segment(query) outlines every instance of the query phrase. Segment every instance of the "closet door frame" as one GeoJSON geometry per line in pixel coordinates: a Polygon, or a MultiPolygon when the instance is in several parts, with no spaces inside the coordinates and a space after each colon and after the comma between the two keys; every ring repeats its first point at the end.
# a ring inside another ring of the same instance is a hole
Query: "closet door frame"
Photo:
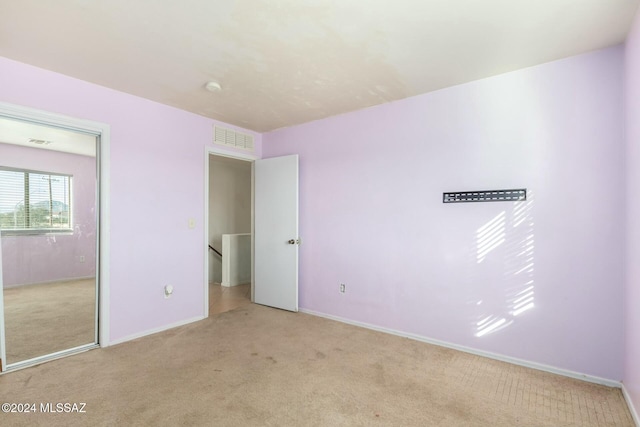
{"type": "Polygon", "coordinates": [[[0,246],[0,372],[18,369],[48,360],[58,358],[94,347],[105,347],[109,345],[109,281],[110,226],[109,222],[110,202],[110,126],[104,123],[86,120],[21,106],[0,102],[0,116],[9,119],[13,119],[95,135],[97,139],[98,150],[96,154],[97,180],[97,204],[98,214],[97,218],[96,267],[97,306],[96,319],[96,345],[90,345],[55,353],[21,363],[16,363],[7,368],[6,361],[2,272],[2,255],[0,246]]]}

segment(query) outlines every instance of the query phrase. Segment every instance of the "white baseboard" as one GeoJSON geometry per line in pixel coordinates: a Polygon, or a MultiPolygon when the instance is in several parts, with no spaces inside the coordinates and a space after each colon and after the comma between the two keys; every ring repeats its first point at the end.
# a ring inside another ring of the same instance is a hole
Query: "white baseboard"
{"type": "Polygon", "coordinates": [[[636,426],[640,427],[640,417],[626,388],[623,382],[622,384],[622,392],[633,419],[636,425],[636,426]]]}
{"type": "Polygon", "coordinates": [[[109,346],[120,344],[139,338],[151,335],[181,326],[199,321],[205,319],[205,317],[201,316],[194,317],[167,325],[126,336],[125,337],[110,341],[109,346]]]}
{"type": "Polygon", "coordinates": [[[3,288],[16,288],[26,286],[43,285],[59,283],[65,283],[84,280],[95,280],[95,275],[91,276],[84,276],[80,277],[68,278],[57,279],[46,281],[30,283],[17,284],[7,285],[3,288]]]}
{"type": "Polygon", "coordinates": [[[472,354],[530,368],[560,375],[606,386],[619,388],[622,386],[621,382],[595,376],[580,373],[547,365],[507,356],[472,348],[413,334],[356,321],[301,308],[299,311],[304,313],[337,321],[348,324],[407,338],[439,346],[453,349],[472,354]]]}
{"type": "Polygon", "coordinates": [[[100,348],[98,344],[88,344],[60,351],[50,354],[22,361],[5,367],[7,369],[0,373],[2,375],[19,370],[32,367],[51,361],[82,353],[91,350],[100,348]]]}

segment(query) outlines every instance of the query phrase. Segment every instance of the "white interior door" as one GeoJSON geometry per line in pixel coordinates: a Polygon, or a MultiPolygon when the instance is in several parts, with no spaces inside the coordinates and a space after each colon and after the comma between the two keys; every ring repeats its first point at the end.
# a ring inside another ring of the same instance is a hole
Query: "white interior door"
{"type": "Polygon", "coordinates": [[[298,311],[298,246],[299,242],[298,229],[298,155],[279,157],[254,161],[254,248],[255,252],[254,265],[254,302],[260,304],[292,311],[298,311]]]}

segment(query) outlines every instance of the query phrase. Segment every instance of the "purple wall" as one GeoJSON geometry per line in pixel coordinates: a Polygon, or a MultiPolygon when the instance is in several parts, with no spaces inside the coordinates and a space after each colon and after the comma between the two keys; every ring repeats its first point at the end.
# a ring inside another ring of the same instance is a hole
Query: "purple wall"
{"type": "Polygon", "coordinates": [[[264,158],[296,153],[300,155],[300,228],[304,244],[300,246],[300,306],[305,309],[613,380],[622,379],[623,343],[623,227],[624,213],[622,47],[614,47],[380,106],[265,134],[263,150],[264,158]],[[531,193],[528,203],[476,203],[443,205],[441,192],[526,187],[531,193]],[[346,294],[338,293],[339,283],[346,283],[346,294]]]}
{"type": "MultiPolygon", "coordinates": [[[[615,380],[622,379],[623,345],[623,228],[624,170],[622,68],[622,48],[611,48],[264,135],[266,157],[299,152],[301,217],[300,303],[303,308],[615,380]],[[528,204],[497,203],[442,205],[441,192],[523,186],[534,192],[528,204]],[[337,291],[340,282],[348,284],[346,295],[337,291]],[[489,252],[488,248],[503,235],[505,240],[489,252]]],[[[107,123],[111,126],[111,302],[111,340],[115,340],[202,315],[204,258],[204,147],[211,142],[213,120],[0,57],[0,101],[107,123]],[[164,300],[162,288],[167,283],[176,287],[172,299],[164,300]],[[188,229],[187,218],[196,218],[196,229],[188,229]]],[[[629,365],[638,356],[638,307],[628,307],[627,368],[624,381],[638,400],[638,371],[629,365]]],[[[627,45],[629,69],[638,64],[637,36],[627,45]]],[[[628,281],[627,291],[638,301],[638,282],[628,281]]],[[[262,137],[255,133],[259,156],[262,137]]],[[[629,77],[630,85],[637,90],[638,82],[629,77]]]]}
{"type": "Polygon", "coordinates": [[[636,16],[632,30],[627,39],[625,48],[626,104],[627,169],[627,242],[626,297],[626,334],[625,367],[623,382],[632,400],[637,413],[640,413],[640,199],[640,48],[640,9],[636,16]]]}
{"type": "Polygon", "coordinates": [[[72,235],[66,234],[7,236],[2,236],[3,286],[9,286],[85,277],[95,276],[96,232],[95,209],[96,163],[95,158],[47,150],[30,148],[7,144],[0,144],[0,166],[4,166],[73,175],[72,214],[74,231],[72,235]],[[85,261],[80,263],[80,256],[85,256],[85,261]]]}
{"type": "MultiPolygon", "coordinates": [[[[110,332],[112,341],[203,315],[204,297],[204,258],[206,251],[204,236],[204,147],[211,144],[214,121],[197,115],[0,57],[0,101],[110,124],[111,129],[110,172],[110,264],[110,332]],[[164,299],[163,286],[170,283],[175,289],[172,298],[164,299]],[[188,229],[188,218],[196,219],[196,228],[188,229]]],[[[261,136],[254,133],[258,156],[261,152],[261,136]]]]}

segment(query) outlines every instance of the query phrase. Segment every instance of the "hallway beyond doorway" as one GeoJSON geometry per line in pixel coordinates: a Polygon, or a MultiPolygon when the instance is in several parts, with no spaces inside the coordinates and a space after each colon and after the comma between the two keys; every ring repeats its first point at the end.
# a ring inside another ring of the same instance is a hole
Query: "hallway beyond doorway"
{"type": "Polygon", "coordinates": [[[209,282],[209,315],[220,314],[251,303],[251,285],[247,284],[229,287],[219,285],[219,283],[209,282]]]}

